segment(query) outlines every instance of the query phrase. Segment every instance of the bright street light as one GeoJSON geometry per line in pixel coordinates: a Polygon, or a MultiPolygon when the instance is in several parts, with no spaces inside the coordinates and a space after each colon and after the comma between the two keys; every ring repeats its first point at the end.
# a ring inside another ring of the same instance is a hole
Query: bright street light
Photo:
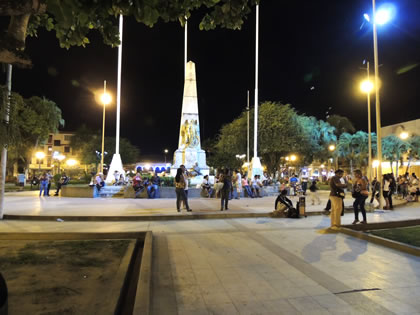
{"type": "Polygon", "coordinates": [[[40,172],[41,164],[41,160],[44,159],[45,155],[45,153],[41,151],[37,152],[36,151],[35,155],[38,160],[39,170],[40,172]]]}
{"type": "Polygon", "coordinates": [[[101,164],[100,169],[102,174],[103,173],[104,157],[104,143],[105,123],[105,109],[106,105],[109,105],[112,99],[111,95],[106,91],[106,80],[104,80],[104,89],[103,93],[100,98],[103,105],[103,119],[102,138],[101,157],[101,164]]]}
{"type": "Polygon", "coordinates": [[[77,161],[73,159],[70,159],[66,161],[66,164],[70,167],[71,167],[77,164],[77,161]]]}
{"type": "Polygon", "coordinates": [[[362,83],[361,81],[360,88],[363,93],[367,93],[367,94],[371,93],[372,89],[373,91],[374,86],[373,82],[372,82],[369,80],[364,80],[362,83]]]}
{"type": "Polygon", "coordinates": [[[409,133],[405,131],[401,132],[399,136],[402,140],[406,140],[409,136],[409,133]]]}
{"type": "Polygon", "coordinates": [[[329,150],[330,151],[334,151],[336,149],[335,145],[331,144],[331,146],[330,144],[328,148],[329,150]]]}
{"type": "Polygon", "coordinates": [[[43,159],[45,157],[45,153],[40,151],[38,153],[37,151],[35,155],[37,159],[43,159]]]}
{"type": "Polygon", "coordinates": [[[108,93],[104,92],[101,96],[101,101],[103,105],[109,105],[111,103],[112,99],[111,95],[108,93]]]}
{"type": "Polygon", "coordinates": [[[296,161],[297,160],[297,156],[295,155],[291,155],[290,158],[291,161],[296,161]]]}

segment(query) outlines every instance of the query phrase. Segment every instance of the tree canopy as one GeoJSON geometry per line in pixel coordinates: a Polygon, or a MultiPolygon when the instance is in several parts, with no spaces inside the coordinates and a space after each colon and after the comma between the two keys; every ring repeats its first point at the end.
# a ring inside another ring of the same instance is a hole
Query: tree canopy
{"type": "MultiPolygon", "coordinates": [[[[297,154],[303,163],[310,163],[314,159],[319,158],[327,154],[328,150],[328,144],[337,142],[334,133],[335,128],[325,122],[314,117],[299,115],[291,105],[274,102],[264,102],[259,106],[258,133],[258,152],[269,171],[273,173],[277,171],[280,165],[281,160],[290,154],[297,154]]],[[[207,145],[203,146],[210,153],[208,161],[211,166],[218,167],[240,167],[243,162],[236,158],[236,154],[242,154],[246,152],[247,118],[247,114],[245,110],[239,117],[230,123],[223,126],[215,140],[206,141],[207,145]]],[[[253,135],[253,124],[250,125],[250,134],[253,135]]],[[[253,149],[253,140],[250,144],[251,153],[253,149]]],[[[253,110],[250,114],[250,119],[253,120],[253,110]]]]}
{"type": "MultiPolygon", "coordinates": [[[[10,98],[9,121],[7,124],[2,124],[0,130],[0,141],[2,145],[8,145],[9,154],[9,159],[17,161],[20,160],[27,164],[31,158],[33,149],[46,141],[49,134],[57,132],[59,127],[64,125],[64,121],[62,117],[61,111],[57,104],[50,100],[36,96],[25,99],[17,93],[12,93],[10,98]]],[[[7,92],[5,87],[1,87],[0,91],[1,105],[1,115],[3,116],[7,106],[7,92]]]]}
{"type": "Polygon", "coordinates": [[[167,22],[179,20],[182,25],[190,17],[193,11],[200,9],[204,14],[200,24],[200,29],[205,30],[213,29],[218,26],[231,29],[240,29],[243,24],[244,20],[258,0],[135,0],[93,0],[89,1],[73,0],[0,0],[0,16],[10,16],[10,23],[5,37],[1,39],[0,62],[28,66],[32,63],[24,53],[26,35],[37,36],[39,28],[44,28],[49,31],[55,31],[61,47],[84,46],[89,43],[89,33],[94,30],[99,31],[105,44],[115,46],[119,44],[118,15],[132,16],[139,22],[151,27],[159,21],[167,22]]]}
{"type": "MultiPolygon", "coordinates": [[[[73,149],[77,154],[82,164],[98,164],[100,157],[96,152],[100,152],[102,140],[100,133],[96,133],[87,128],[85,125],[82,125],[71,139],[71,145],[73,149]]],[[[135,146],[130,143],[130,141],[124,138],[120,138],[120,155],[125,164],[128,164],[137,162],[141,151],[135,146]]],[[[104,164],[111,164],[112,157],[115,152],[115,137],[105,137],[104,146],[104,151],[108,153],[104,157],[104,164]]]]}

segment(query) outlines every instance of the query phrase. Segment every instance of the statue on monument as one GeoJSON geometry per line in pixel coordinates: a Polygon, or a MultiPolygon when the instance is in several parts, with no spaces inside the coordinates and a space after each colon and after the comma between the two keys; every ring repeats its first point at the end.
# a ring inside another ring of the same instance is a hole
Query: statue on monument
{"type": "Polygon", "coordinates": [[[199,177],[209,173],[209,168],[206,163],[206,158],[205,151],[201,149],[199,123],[198,102],[196,82],[195,64],[191,61],[186,64],[186,73],[180,125],[179,142],[178,148],[174,154],[174,161],[171,173],[175,173],[177,168],[181,165],[185,165],[187,169],[193,169],[193,172],[199,177]]]}

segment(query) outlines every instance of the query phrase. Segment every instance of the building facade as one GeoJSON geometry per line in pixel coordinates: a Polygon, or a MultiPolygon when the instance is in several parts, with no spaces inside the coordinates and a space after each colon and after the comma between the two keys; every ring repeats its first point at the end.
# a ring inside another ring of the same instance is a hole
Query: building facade
{"type": "Polygon", "coordinates": [[[83,167],[78,162],[77,157],[70,144],[71,142],[71,137],[75,134],[70,132],[60,132],[54,134],[50,132],[47,141],[44,145],[34,149],[29,168],[30,173],[35,173],[49,170],[55,173],[68,167],[83,167]]]}

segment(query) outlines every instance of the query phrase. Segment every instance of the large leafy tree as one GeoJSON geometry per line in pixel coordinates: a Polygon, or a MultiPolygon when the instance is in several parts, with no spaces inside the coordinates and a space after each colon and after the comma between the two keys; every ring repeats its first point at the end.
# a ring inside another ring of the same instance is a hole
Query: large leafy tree
{"type": "Polygon", "coordinates": [[[390,161],[391,166],[391,170],[394,168],[392,167],[394,160],[396,163],[396,172],[397,170],[396,176],[398,176],[398,164],[401,160],[402,159],[402,155],[408,152],[410,148],[410,144],[395,135],[390,135],[382,139],[383,143],[383,155],[386,160],[390,161]]]}
{"type": "Polygon", "coordinates": [[[338,138],[339,138],[341,134],[345,133],[349,133],[351,134],[355,133],[356,130],[352,122],[346,117],[338,115],[332,115],[327,118],[327,122],[332,126],[335,127],[335,133],[338,138]]]}
{"type": "MultiPolygon", "coordinates": [[[[3,131],[0,136],[2,144],[8,146],[8,156],[10,161],[15,162],[22,161],[26,167],[29,163],[34,149],[39,145],[45,143],[49,134],[57,132],[59,127],[64,125],[64,121],[59,107],[53,101],[43,98],[35,96],[25,99],[16,93],[12,93],[11,104],[9,111],[10,115],[9,122],[6,130],[2,124],[3,131]]],[[[5,89],[2,89],[2,112],[5,107],[7,95],[5,89]]]]}
{"type": "MultiPolygon", "coordinates": [[[[84,125],[82,125],[71,139],[71,145],[79,157],[82,164],[90,165],[91,164],[99,164],[100,156],[95,152],[101,152],[102,139],[100,134],[92,131],[84,125]]],[[[137,162],[140,155],[140,151],[137,147],[133,145],[126,138],[120,138],[120,154],[124,163],[128,164],[137,162]]],[[[111,164],[112,157],[115,152],[115,137],[105,137],[104,146],[104,151],[108,153],[104,157],[104,164],[111,164]]]]}
{"type": "Polygon", "coordinates": [[[29,66],[31,62],[28,57],[23,54],[27,35],[36,36],[39,28],[44,28],[50,31],[55,31],[61,47],[84,46],[89,43],[89,34],[93,29],[100,32],[106,45],[119,45],[119,40],[117,16],[121,14],[134,17],[137,21],[151,27],[160,20],[165,22],[174,21],[180,21],[182,25],[193,11],[199,9],[203,9],[204,15],[200,24],[200,29],[210,30],[218,26],[233,29],[240,29],[246,16],[250,12],[251,8],[258,0],[137,0],[93,0],[89,1],[79,0],[0,0],[0,16],[10,16],[10,23],[6,34],[1,41],[0,62],[29,66]]]}

